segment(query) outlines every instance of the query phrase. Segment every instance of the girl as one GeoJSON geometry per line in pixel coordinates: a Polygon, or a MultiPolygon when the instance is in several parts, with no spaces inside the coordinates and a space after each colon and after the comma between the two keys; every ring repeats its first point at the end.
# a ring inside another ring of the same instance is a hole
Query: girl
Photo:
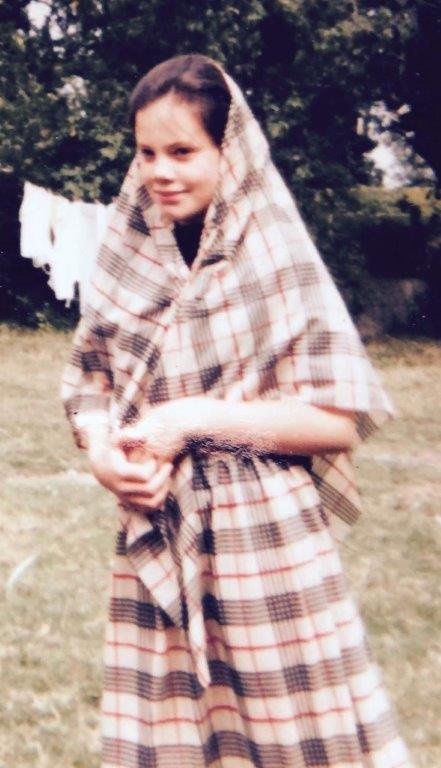
{"type": "Polygon", "coordinates": [[[390,414],[390,407],[341,300],[304,227],[291,196],[272,163],[266,141],[235,83],[214,62],[200,55],[176,57],[154,68],[139,82],[130,100],[137,152],[119,195],[117,210],[101,252],[89,307],[78,329],[63,387],[64,402],[79,445],[88,450],[93,473],[118,498],[121,518],[106,644],[106,674],[103,701],[103,759],[105,768],[243,767],[278,768],[408,768],[410,763],[396,730],[381,680],[369,653],[360,619],[347,590],[338,553],[338,539],[358,514],[358,501],[351,476],[348,452],[390,414]]]}

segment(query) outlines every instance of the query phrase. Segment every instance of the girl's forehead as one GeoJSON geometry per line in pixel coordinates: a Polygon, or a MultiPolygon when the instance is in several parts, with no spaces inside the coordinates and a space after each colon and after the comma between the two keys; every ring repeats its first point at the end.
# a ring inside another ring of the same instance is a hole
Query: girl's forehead
{"type": "Polygon", "coordinates": [[[186,141],[211,141],[204,127],[198,107],[173,94],[166,94],[137,112],[135,120],[135,132],[138,145],[142,143],[157,142],[165,144],[186,141]]]}

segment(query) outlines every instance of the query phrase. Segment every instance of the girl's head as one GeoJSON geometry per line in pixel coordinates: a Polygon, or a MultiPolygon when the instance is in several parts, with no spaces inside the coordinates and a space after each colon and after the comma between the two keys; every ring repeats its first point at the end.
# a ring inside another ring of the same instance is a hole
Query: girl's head
{"type": "Polygon", "coordinates": [[[220,151],[231,99],[230,92],[220,69],[206,57],[194,54],[170,59],[157,66],[141,79],[133,92],[130,101],[131,116],[138,150],[141,160],[141,178],[152,198],[172,220],[183,221],[204,215],[211,201],[218,180],[220,151]]]}

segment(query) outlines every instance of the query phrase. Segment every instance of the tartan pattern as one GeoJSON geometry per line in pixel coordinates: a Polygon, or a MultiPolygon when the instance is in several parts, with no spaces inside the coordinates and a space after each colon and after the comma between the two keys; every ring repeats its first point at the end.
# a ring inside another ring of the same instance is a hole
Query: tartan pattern
{"type": "MultiPolygon", "coordinates": [[[[410,764],[365,639],[363,627],[344,581],[336,540],[358,514],[359,504],[347,454],[328,454],[305,459],[206,444],[193,444],[177,461],[165,507],[145,516],[137,508],[121,510],[105,655],[106,674],[103,701],[103,766],[107,768],[242,767],[281,768],[408,768],[410,764]]],[[[97,266],[90,303],[76,333],[72,355],[63,380],[62,395],[80,447],[88,430],[131,422],[150,406],[175,398],[205,393],[226,400],[295,397],[310,404],[356,411],[359,434],[364,438],[390,414],[390,406],[338,293],[308,235],[286,187],[271,162],[268,145],[236,85],[228,77],[232,103],[221,156],[221,181],[206,217],[198,254],[190,272],[180,255],[171,230],[139,184],[136,157],[128,171],[97,266]]]]}

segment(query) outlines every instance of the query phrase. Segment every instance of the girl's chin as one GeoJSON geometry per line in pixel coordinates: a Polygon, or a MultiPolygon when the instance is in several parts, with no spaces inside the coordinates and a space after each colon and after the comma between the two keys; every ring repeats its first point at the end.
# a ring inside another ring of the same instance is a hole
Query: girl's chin
{"type": "Polygon", "coordinates": [[[159,204],[158,207],[160,211],[162,222],[167,225],[174,224],[187,224],[199,222],[203,222],[207,211],[207,207],[197,212],[191,211],[179,210],[177,206],[159,204]]]}
{"type": "Polygon", "coordinates": [[[180,217],[175,217],[174,221],[178,224],[182,224],[203,223],[205,216],[206,212],[205,210],[200,212],[182,216],[180,217]]]}
{"type": "Polygon", "coordinates": [[[173,224],[183,225],[197,223],[203,223],[205,217],[206,211],[196,213],[186,214],[179,214],[176,212],[162,210],[162,219],[164,223],[173,224]]]}

